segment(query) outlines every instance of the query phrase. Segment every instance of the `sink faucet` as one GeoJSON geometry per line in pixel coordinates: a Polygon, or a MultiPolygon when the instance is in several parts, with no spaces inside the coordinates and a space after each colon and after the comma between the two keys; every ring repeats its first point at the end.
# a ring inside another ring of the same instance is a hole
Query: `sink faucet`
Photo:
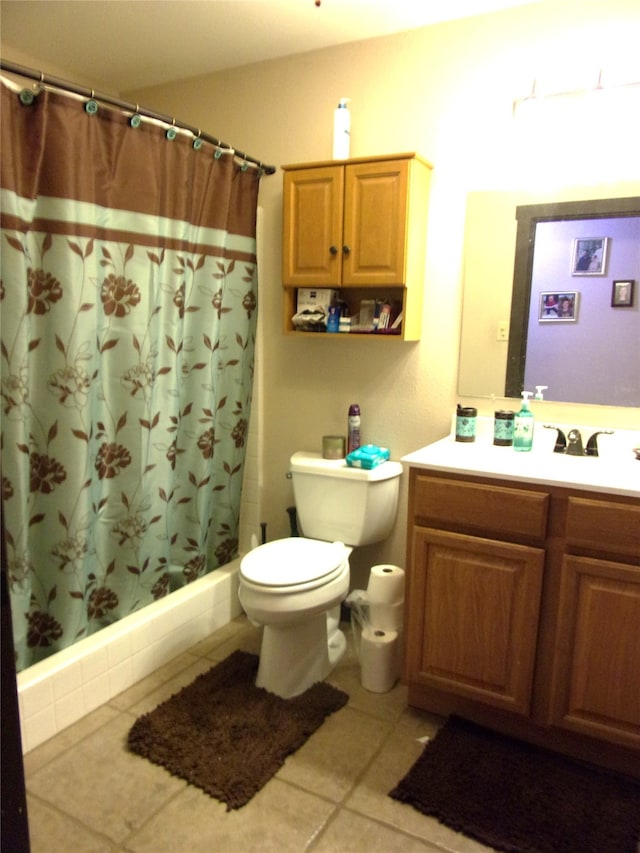
{"type": "Polygon", "coordinates": [[[587,443],[585,451],[585,455],[589,456],[593,456],[597,457],[599,455],[598,450],[598,446],[597,439],[598,435],[603,434],[609,435],[613,434],[614,430],[601,430],[592,434],[587,443]]]}
{"type": "Polygon", "coordinates": [[[566,437],[561,429],[552,425],[546,425],[545,423],[544,428],[549,429],[554,429],[557,431],[556,442],[554,448],[554,453],[566,453],[566,437]]]}
{"type": "Polygon", "coordinates": [[[544,428],[555,429],[557,432],[556,441],[553,452],[577,456],[591,456],[595,457],[599,456],[597,438],[600,434],[612,434],[613,430],[600,430],[593,433],[590,437],[587,442],[586,448],[584,448],[581,434],[579,430],[575,428],[571,429],[566,436],[561,429],[552,425],[544,425],[544,428]]]}
{"type": "Polygon", "coordinates": [[[580,431],[574,428],[569,431],[567,436],[568,442],[566,453],[569,455],[582,456],[584,453],[582,438],[580,431]]]}

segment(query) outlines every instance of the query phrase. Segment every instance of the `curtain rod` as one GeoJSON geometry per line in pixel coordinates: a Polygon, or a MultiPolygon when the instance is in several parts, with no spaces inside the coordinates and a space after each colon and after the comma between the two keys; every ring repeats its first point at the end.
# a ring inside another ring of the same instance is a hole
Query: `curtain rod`
{"type": "Polygon", "coordinates": [[[0,58],[0,69],[37,81],[44,86],[51,86],[58,89],[65,90],[78,95],[96,100],[134,114],[138,114],[192,133],[195,137],[211,143],[217,147],[231,151],[239,158],[256,165],[267,175],[275,174],[276,166],[267,165],[255,158],[237,150],[230,145],[209,134],[204,133],[199,129],[177,121],[172,117],[158,113],[112,96],[96,92],[92,89],[87,89],[78,85],[17,64],[0,58]]]}
{"type": "Polygon", "coordinates": [[[600,70],[596,84],[592,87],[577,89],[545,92],[538,94],[537,89],[538,81],[534,78],[530,93],[522,97],[515,99],[513,103],[514,110],[519,105],[528,101],[539,101],[556,98],[569,97],[600,91],[607,91],[625,89],[640,87],[640,81],[633,80],[628,82],[620,83],[606,84],[602,82],[602,70],[600,70]]]}

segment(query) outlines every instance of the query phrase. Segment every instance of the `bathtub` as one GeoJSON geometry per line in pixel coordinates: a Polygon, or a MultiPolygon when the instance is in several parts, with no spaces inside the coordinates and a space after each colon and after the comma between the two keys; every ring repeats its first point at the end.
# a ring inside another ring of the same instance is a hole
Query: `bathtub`
{"type": "Polygon", "coordinates": [[[172,658],[186,650],[232,620],[242,612],[237,594],[239,559],[238,559],[130,615],[19,673],[17,679],[23,753],[28,752],[148,675],[172,658]]]}

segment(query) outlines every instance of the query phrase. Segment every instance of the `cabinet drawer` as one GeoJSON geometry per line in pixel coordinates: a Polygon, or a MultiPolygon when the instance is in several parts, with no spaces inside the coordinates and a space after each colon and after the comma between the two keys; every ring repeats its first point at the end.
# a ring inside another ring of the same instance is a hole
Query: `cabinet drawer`
{"type": "Polygon", "coordinates": [[[492,485],[457,481],[417,474],[414,480],[413,510],[415,519],[422,519],[430,525],[445,525],[457,528],[467,528],[500,536],[510,535],[530,537],[542,541],[546,535],[549,497],[548,493],[492,485]]]}
{"type": "Polygon", "coordinates": [[[568,503],[566,533],[568,545],[591,550],[608,552],[635,557],[640,563],[640,504],[636,505],[574,497],[569,497],[568,503]]]}

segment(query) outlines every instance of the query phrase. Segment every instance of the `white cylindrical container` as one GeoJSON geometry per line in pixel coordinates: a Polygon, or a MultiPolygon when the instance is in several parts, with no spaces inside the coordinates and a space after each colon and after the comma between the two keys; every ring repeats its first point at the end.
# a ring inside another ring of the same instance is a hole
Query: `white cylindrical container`
{"type": "Polygon", "coordinates": [[[397,631],[384,631],[368,626],[363,629],[360,642],[361,680],[362,686],[367,690],[378,693],[385,693],[392,689],[398,677],[398,647],[399,637],[397,631]]]}
{"type": "Polygon", "coordinates": [[[381,603],[392,604],[403,601],[404,595],[405,574],[403,569],[397,566],[384,564],[371,567],[367,590],[367,596],[370,603],[381,603]]]}
{"type": "Polygon", "coordinates": [[[350,154],[350,141],[351,119],[348,104],[350,99],[346,98],[342,98],[334,112],[333,143],[333,159],[348,159],[350,154]]]}
{"type": "Polygon", "coordinates": [[[381,603],[371,602],[369,606],[369,619],[371,627],[380,629],[384,631],[398,631],[402,628],[403,622],[404,600],[393,603],[381,603]]]}

